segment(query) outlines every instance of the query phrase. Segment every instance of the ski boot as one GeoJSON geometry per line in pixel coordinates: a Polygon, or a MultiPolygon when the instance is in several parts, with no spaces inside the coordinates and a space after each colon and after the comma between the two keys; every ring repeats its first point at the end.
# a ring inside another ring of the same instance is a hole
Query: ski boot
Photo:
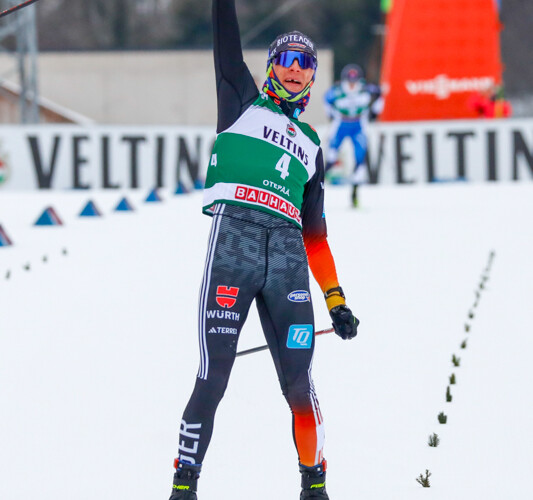
{"type": "Polygon", "coordinates": [[[174,475],[172,492],[169,500],[197,500],[197,483],[201,470],[201,465],[194,465],[186,463],[180,463],[176,458],[174,465],[176,472],[174,475]]]}
{"type": "Polygon", "coordinates": [[[326,475],[326,462],[324,459],[322,463],[313,467],[307,467],[300,464],[300,472],[302,476],[301,486],[303,487],[300,495],[300,500],[329,500],[325,487],[326,475]]]}

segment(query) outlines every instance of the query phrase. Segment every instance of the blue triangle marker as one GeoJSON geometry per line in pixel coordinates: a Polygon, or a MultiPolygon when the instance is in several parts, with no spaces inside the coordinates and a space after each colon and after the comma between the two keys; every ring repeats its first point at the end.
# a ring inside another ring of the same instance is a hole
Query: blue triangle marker
{"type": "Polygon", "coordinates": [[[12,242],[5,231],[1,225],[0,226],[0,247],[4,247],[11,246],[12,244],[12,242]]]}
{"type": "Polygon", "coordinates": [[[43,212],[37,220],[34,225],[37,226],[52,226],[63,225],[62,221],[58,216],[56,212],[53,207],[47,207],[43,212]]]}
{"type": "Polygon", "coordinates": [[[154,188],[148,195],[146,199],[144,200],[147,202],[161,202],[162,200],[158,193],[158,192],[157,188],[154,188]]]}
{"type": "Polygon", "coordinates": [[[89,217],[101,216],[101,214],[99,210],[91,199],[85,206],[80,214],[80,216],[89,217]]]}
{"type": "Polygon", "coordinates": [[[180,182],[179,181],[176,189],[175,192],[176,195],[183,194],[187,194],[188,192],[187,188],[180,182]]]}
{"type": "Polygon", "coordinates": [[[134,208],[126,197],[125,197],[120,200],[120,201],[117,206],[116,205],[115,211],[134,211],[134,208]]]}

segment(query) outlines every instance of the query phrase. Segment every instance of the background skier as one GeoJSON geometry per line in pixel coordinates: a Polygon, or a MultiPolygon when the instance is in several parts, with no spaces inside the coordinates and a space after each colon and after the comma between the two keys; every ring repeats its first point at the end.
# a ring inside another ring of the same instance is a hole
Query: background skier
{"type": "Polygon", "coordinates": [[[366,122],[375,119],[383,107],[383,101],[379,87],[375,85],[366,83],[364,79],[363,71],[357,64],[349,64],[342,69],[340,82],[332,86],[324,96],[327,114],[332,121],[332,129],[327,156],[326,173],[334,166],[337,161],[341,145],[346,138],[350,138],[353,144],[355,156],[355,164],[353,173],[350,180],[353,186],[352,193],[352,205],[358,207],[357,186],[366,181],[368,176],[366,160],[367,150],[367,141],[364,130],[366,122]]]}

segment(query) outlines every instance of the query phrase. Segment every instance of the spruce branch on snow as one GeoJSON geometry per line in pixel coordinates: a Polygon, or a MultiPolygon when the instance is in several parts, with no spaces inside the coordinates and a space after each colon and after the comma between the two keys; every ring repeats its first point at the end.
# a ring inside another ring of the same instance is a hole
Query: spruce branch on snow
{"type": "Polygon", "coordinates": [[[428,469],[426,469],[425,474],[426,475],[420,474],[418,478],[416,478],[416,481],[424,487],[430,487],[429,476],[430,478],[431,474],[428,469]]]}
{"type": "Polygon", "coordinates": [[[450,388],[448,385],[446,392],[446,402],[452,402],[452,398],[453,400],[451,393],[450,388]]]}
{"type": "Polygon", "coordinates": [[[429,436],[428,445],[431,447],[436,447],[439,445],[440,441],[440,440],[437,434],[435,433],[433,433],[433,434],[429,436]]]}

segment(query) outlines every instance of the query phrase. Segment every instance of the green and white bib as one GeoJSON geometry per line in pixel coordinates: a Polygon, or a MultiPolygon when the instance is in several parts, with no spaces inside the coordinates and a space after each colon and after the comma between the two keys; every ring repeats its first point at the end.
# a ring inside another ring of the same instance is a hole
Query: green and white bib
{"type": "Polygon", "coordinates": [[[212,153],[208,169],[204,194],[203,212],[211,216],[214,205],[224,203],[245,206],[270,213],[292,222],[301,228],[301,209],[303,200],[304,186],[316,172],[316,158],[321,144],[316,132],[307,124],[290,120],[269,97],[261,93],[257,100],[245,111],[233,125],[218,135],[212,153]]]}

